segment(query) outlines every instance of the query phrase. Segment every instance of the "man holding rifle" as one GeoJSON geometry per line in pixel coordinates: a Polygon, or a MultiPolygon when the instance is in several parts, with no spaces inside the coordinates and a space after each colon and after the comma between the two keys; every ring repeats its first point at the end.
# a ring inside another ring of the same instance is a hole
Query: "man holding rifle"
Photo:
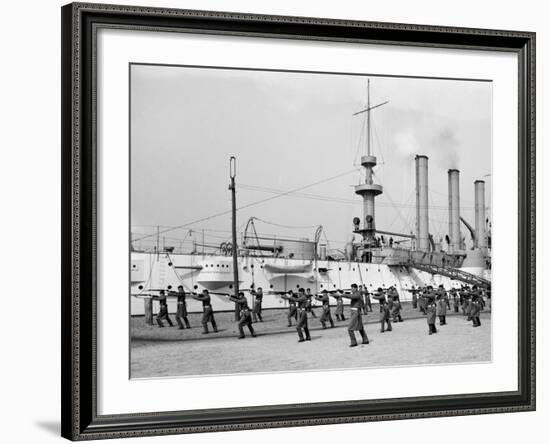
{"type": "Polygon", "coordinates": [[[376,293],[373,298],[379,301],[380,318],[379,319],[381,324],[381,328],[380,332],[384,334],[385,328],[386,323],[387,325],[387,331],[392,331],[392,328],[390,318],[390,307],[386,298],[384,291],[379,287],[376,293]]]}
{"type": "Polygon", "coordinates": [[[307,288],[306,291],[307,302],[306,303],[306,309],[307,313],[311,314],[312,317],[316,319],[317,317],[313,309],[312,299],[313,297],[312,293],[310,288],[307,288]]]}
{"type": "Polygon", "coordinates": [[[187,328],[191,328],[188,318],[188,314],[186,304],[186,294],[182,285],[177,286],[177,292],[170,291],[169,294],[172,295],[177,296],[177,303],[176,322],[178,323],[179,329],[184,329],[184,323],[187,328]]]}
{"type": "MultiPolygon", "coordinates": [[[[289,300],[289,304],[290,303],[294,302],[295,306],[297,305],[296,314],[297,312],[297,323],[296,328],[299,338],[298,342],[311,341],[308,325],[307,318],[307,303],[308,299],[303,288],[299,288],[298,295],[294,295],[291,291],[288,295],[283,295],[283,298],[289,300]],[[303,337],[305,332],[305,338],[303,337]]],[[[290,322],[291,315],[289,310],[289,314],[288,318],[290,327],[290,322]]]]}
{"type": "Polygon", "coordinates": [[[209,334],[208,325],[209,321],[212,325],[214,332],[218,331],[211,302],[211,298],[207,289],[204,289],[201,295],[194,293],[191,295],[194,299],[202,302],[203,308],[203,316],[201,321],[203,328],[203,334],[209,334]]]}
{"type": "Polygon", "coordinates": [[[157,299],[160,305],[156,320],[160,328],[164,327],[162,320],[166,320],[170,326],[170,328],[174,326],[168,314],[167,298],[164,290],[160,290],[158,297],[153,297],[153,299],[157,299]]]}
{"type": "Polygon", "coordinates": [[[235,302],[238,306],[239,314],[238,326],[239,334],[239,339],[244,339],[245,337],[244,330],[243,326],[247,326],[249,330],[252,337],[256,337],[256,334],[252,325],[252,318],[248,304],[247,300],[243,292],[239,292],[238,297],[231,295],[227,295],[231,301],[235,302]]]}
{"type": "Polygon", "coordinates": [[[252,286],[251,294],[254,298],[252,315],[252,321],[255,323],[259,321],[263,323],[262,314],[262,307],[263,295],[263,291],[261,287],[259,287],[255,291],[252,286]]]}
{"type": "Polygon", "coordinates": [[[329,295],[326,289],[321,292],[322,293],[315,296],[316,299],[322,302],[322,313],[320,319],[323,329],[327,328],[326,324],[327,320],[330,324],[331,328],[334,328],[334,323],[331,315],[329,295]]]}
{"type": "Polygon", "coordinates": [[[289,290],[288,294],[283,294],[282,293],[281,298],[288,300],[289,304],[289,308],[287,316],[288,323],[288,327],[292,327],[292,318],[294,318],[297,322],[297,310],[295,297],[292,291],[293,290],[289,290]]]}
{"type": "Polygon", "coordinates": [[[399,294],[395,287],[391,286],[388,292],[388,299],[391,299],[392,303],[391,312],[392,319],[394,323],[399,322],[403,322],[402,315],[401,317],[402,306],[399,298],[399,294]]]}
{"type": "Polygon", "coordinates": [[[422,298],[425,302],[427,319],[427,323],[429,328],[429,336],[438,332],[435,325],[437,308],[436,307],[436,296],[433,291],[433,286],[428,286],[426,290],[422,296],[422,298]]]}
{"type": "Polygon", "coordinates": [[[358,344],[355,335],[355,331],[359,331],[362,338],[362,344],[370,344],[362,322],[363,298],[362,294],[358,290],[357,284],[352,284],[351,289],[351,294],[347,295],[343,293],[342,297],[350,299],[350,321],[348,327],[348,332],[351,342],[349,347],[356,347],[358,344]]]}
{"type": "Polygon", "coordinates": [[[446,325],[446,315],[448,303],[448,298],[447,293],[442,284],[441,284],[435,293],[437,304],[436,309],[436,313],[439,318],[440,324],[439,322],[439,326],[446,325]]]}
{"type": "Polygon", "coordinates": [[[365,314],[370,311],[370,312],[374,311],[372,309],[372,304],[369,293],[365,285],[359,285],[359,291],[364,298],[364,310],[365,314]]]}
{"type": "MultiPolygon", "coordinates": [[[[344,321],[346,320],[344,314],[344,304],[342,296],[342,292],[338,289],[333,295],[332,293],[332,297],[336,299],[336,307],[335,314],[337,321],[344,321]]],[[[330,292],[333,293],[335,292],[330,292]]]]}
{"type": "Polygon", "coordinates": [[[418,298],[417,294],[419,291],[420,290],[414,288],[414,287],[410,289],[406,291],[408,291],[412,293],[412,307],[413,309],[417,309],[418,307],[418,298]]]}

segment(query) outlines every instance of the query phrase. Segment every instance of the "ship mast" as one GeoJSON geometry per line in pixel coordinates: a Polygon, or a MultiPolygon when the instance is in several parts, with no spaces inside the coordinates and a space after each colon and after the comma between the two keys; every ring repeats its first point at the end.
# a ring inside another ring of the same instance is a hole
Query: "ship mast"
{"type": "Polygon", "coordinates": [[[371,112],[370,99],[370,79],[368,79],[367,82],[367,136],[367,155],[370,156],[371,154],[371,115],[370,110],[371,112]]]}
{"type": "Polygon", "coordinates": [[[372,155],[371,146],[371,111],[390,102],[387,101],[371,106],[370,95],[370,79],[367,80],[367,104],[364,109],[353,114],[355,116],[363,113],[367,113],[366,119],[367,125],[367,141],[366,145],[367,151],[366,155],[361,157],[361,164],[365,169],[365,183],[355,186],[355,193],[363,197],[363,214],[362,227],[360,226],[354,232],[362,235],[364,244],[367,248],[374,244],[374,238],[376,229],[375,220],[375,197],[383,192],[382,186],[374,183],[373,176],[373,168],[377,163],[376,157],[372,155]]]}

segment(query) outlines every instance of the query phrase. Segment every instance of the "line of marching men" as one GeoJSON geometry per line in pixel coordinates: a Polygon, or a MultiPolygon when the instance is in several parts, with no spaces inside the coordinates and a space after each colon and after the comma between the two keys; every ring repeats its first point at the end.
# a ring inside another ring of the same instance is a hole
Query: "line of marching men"
{"type": "MultiPolygon", "coordinates": [[[[331,328],[335,327],[331,311],[330,296],[336,300],[335,314],[337,321],[345,321],[344,306],[344,299],[348,299],[350,314],[347,330],[350,338],[350,348],[359,345],[354,332],[359,331],[363,344],[370,344],[364,327],[362,315],[373,311],[371,298],[378,302],[380,315],[379,320],[381,333],[392,331],[392,322],[404,322],[401,315],[402,307],[397,290],[393,285],[387,289],[379,288],[371,295],[363,285],[352,284],[350,291],[334,290],[330,291],[324,290],[314,296],[309,289],[298,288],[297,292],[292,291],[276,293],[289,302],[287,315],[288,327],[292,327],[292,320],[295,319],[299,342],[311,341],[307,315],[317,318],[313,308],[312,297],[321,303],[322,313],[319,320],[324,330],[328,323],[331,328]]],[[[440,326],[446,325],[446,317],[447,309],[451,309],[451,300],[456,313],[461,306],[463,315],[477,327],[481,326],[480,313],[486,305],[490,305],[490,289],[484,290],[475,286],[464,285],[458,289],[445,290],[442,285],[435,289],[431,286],[408,289],[412,294],[412,307],[426,315],[429,335],[436,333],[435,319],[439,316],[440,326]]],[[[180,329],[191,328],[186,307],[186,295],[202,302],[203,314],[201,322],[204,334],[208,334],[210,323],[214,332],[218,331],[209,291],[205,289],[200,293],[185,293],[183,286],[179,286],[177,292],[160,290],[159,296],[154,297],[161,305],[156,320],[159,327],[164,327],[163,320],[174,326],[168,314],[167,295],[177,297],[176,321],[180,329]]],[[[252,337],[257,337],[252,324],[256,322],[262,322],[262,302],[264,294],[261,288],[251,288],[250,292],[253,297],[253,306],[251,310],[244,292],[239,292],[238,296],[222,294],[237,304],[239,315],[237,323],[239,332],[239,339],[245,338],[244,328],[247,327],[252,337]]]]}
{"type": "Polygon", "coordinates": [[[490,310],[491,302],[491,288],[481,288],[476,285],[463,285],[459,288],[453,288],[448,291],[444,289],[443,285],[439,285],[435,290],[432,286],[428,286],[421,288],[415,288],[407,290],[412,293],[412,308],[417,309],[427,316],[427,321],[429,328],[429,334],[438,333],[435,324],[438,316],[440,326],[446,325],[446,318],[447,310],[451,308],[451,301],[453,312],[458,313],[461,308],[463,316],[467,317],[467,321],[472,321],[472,327],[481,327],[480,312],[486,308],[490,310]]]}

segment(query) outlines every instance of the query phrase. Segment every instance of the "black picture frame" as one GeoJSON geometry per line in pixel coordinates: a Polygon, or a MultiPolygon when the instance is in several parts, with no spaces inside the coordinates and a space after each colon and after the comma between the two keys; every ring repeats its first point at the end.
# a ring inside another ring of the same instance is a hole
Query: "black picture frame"
{"type": "Polygon", "coordinates": [[[535,33],[529,32],[460,28],[300,17],[273,16],[96,4],[74,3],[62,7],[62,56],[62,194],[62,436],[72,440],[94,439],[341,423],[524,411],[535,410],[535,47],[535,33]],[[197,32],[251,36],[384,44],[513,52],[517,55],[519,70],[519,137],[518,142],[519,176],[519,223],[518,390],[509,392],[355,401],[131,414],[101,416],[97,415],[96,366],[96,205],[95,88],[94,71],[96,30],[100,27],[197,32]]]}

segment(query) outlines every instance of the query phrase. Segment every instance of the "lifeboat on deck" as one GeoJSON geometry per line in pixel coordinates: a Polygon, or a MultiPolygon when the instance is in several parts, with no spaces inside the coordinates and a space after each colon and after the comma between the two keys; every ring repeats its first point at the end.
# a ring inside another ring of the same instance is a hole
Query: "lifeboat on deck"
{"type": "Polygon", "coordinates": [[[313,266],[312,262],[308,264],[287,265],[285,264],[278,265],[272,264],[265,264],[264,268],[267,272],[275,274],[295,274],[308,273],[312,271],[313,266]]]}

